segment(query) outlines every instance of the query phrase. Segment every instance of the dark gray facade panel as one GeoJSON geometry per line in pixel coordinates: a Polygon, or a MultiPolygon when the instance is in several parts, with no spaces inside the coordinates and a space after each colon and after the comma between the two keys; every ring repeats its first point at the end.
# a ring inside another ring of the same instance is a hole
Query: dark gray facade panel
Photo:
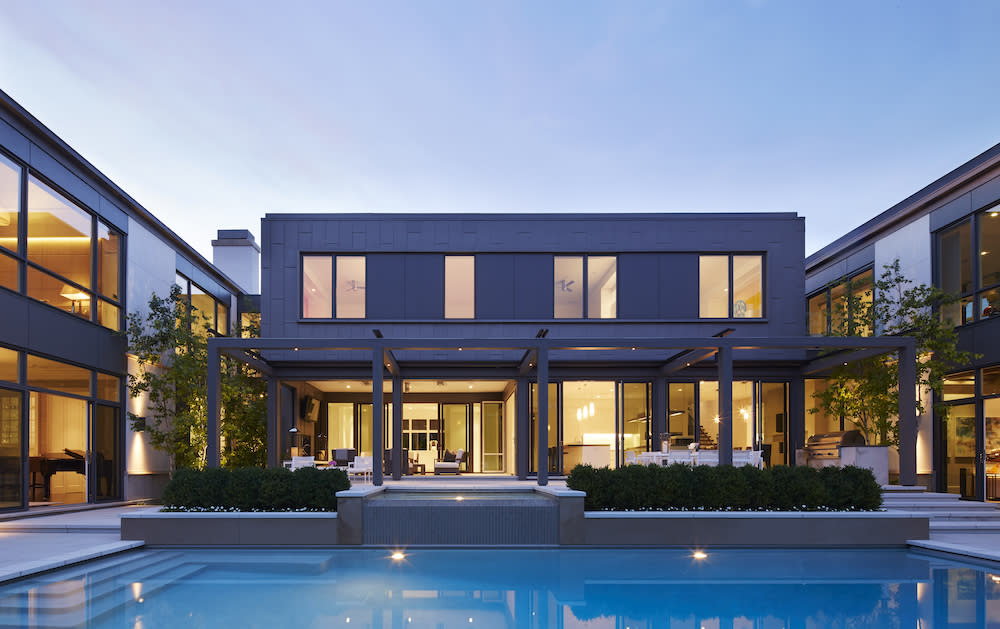
{"type": "Polygon", "coordinates": [[[475,257],[475,310],[477,318],[510,320],[514,317],[515,281],[514,254],[482,254],[475,257]]]}
{"type": "Polygon", "coordinates": [[[515,319],[529,319],[544,320],[553,318],[554,306],[554,259],[552,255],[538,254],[522,254],[514,257],[515,288],[514,311],[515,319]]]}
{"type": "Polygon", "coordinates": [[[0,343],[24,347],[28,342],[30,317],[29,312],[30,299],[0,288],[0,311],[3,323],[0,327],[0,343]]]}
{"type": "Polygon", "coordinates": [[[33,143],[30,150],[30,165],[33,171],[54,184],[54,185],[84,204],[91,210],[97,211],[100,206],[100,196],[95,189],[88,185],[84,181],[41,148],[33,143]]]}
{"type": "Polygon", "coordinates": [[[979,210],[997,201],[1000,197],[1000,175],[971,191],[971,205],[974,210],[979,210]]]}
{"type": "Polygon", "coordinates": [[[23,327],[27,334],[26,342],[18,344],[24,349],[100,370],[122,374],[126,369],[126,342],[124,337],[104,328],[41,304],[29,302],[24,309],[29,320],[23,327]]]}
{"type": "Polygon", "coordinates": [[[444,256],[435,254],[406,254],[405,259],[405,279],[404,314],[406,318],[444,319],[444,256]]]}
{"type": "Polygon", "coordinates": [[[366,282],[366,315],[372,319],[401,319],[404,315],[404,302],[402,298],[405,292],[404,256],[392,254],[368,255],[366,262],[367,277],[366,282]]]}
{"type": "Polygon", "coordinates": [[[661,292],[661,278],[658,254],[620,254],[618,258],[617,280],[618,284],[618,317],[628,319],[656,319],[659,314],[658,296],[661,292]]]}
{"type": "Polygon", "coordinates": [[[875,258],[875,245],[871,244],[860,250],[852,254],[847,258],[846,265],[846,274],[850,275],[874,264],[875,258]]]}
{"type": "Polygon", "coordinates": [[[929,217],[930,227],[930,231],[936,231],[968,215],[972,212],[972,200],[970,194],[964,194],[930,213],[929,217]]]}
{"type": "Polygon", "coordinates": [[[128,216],[124,211],[106,197],[100,196],[100,207],[97,212],[104,220],[124,233],[128,234],[128,216]]]}
{"type": "Polygon", "coordinates": [[[833,282],[835,282],[846,275],[847,271],[847,264],[846,260],[841,260],[821,270],[812,272],[806,277],[805,294],[811,294],[823,289],[833,282]]]}
{"type": "Polygon", "coordinates": [[[980,356],[972,362],[974,366],[986,366],[1000,364],[1000,319],[991,319],[958,329],[959,339],[958,345],[960,350],[971,352],[980,356]]]}
{"type": "Polygon", "coordinates": [[[7,149],[11,153],[27,163],[30,159],[30,143],[28,139],[14,128],[1,119],[0,122],[0,145],[7,149]]]}
{"type": "Polygon", "coordinates": [[[697,254],[668,254],[658,255],[658,282],[659,318],[664,319],[697,319],[699,314],[699,263],[697,254]]]}

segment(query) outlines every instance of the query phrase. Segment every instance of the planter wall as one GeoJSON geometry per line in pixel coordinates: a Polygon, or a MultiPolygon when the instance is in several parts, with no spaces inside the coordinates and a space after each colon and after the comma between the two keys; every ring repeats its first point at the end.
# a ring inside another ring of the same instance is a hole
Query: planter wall
{"type": "Polygon", "coordinates": [[[873,473],[877,482],[881,485],[887,485],[889,481],[889,448],[885,446],[842,446],[840,450],[840,462],[842,466],[852,465],[862,468],[870,469],[873,473]]]}
{"type": "Polygon", "coordinates": [[[123,515],[121,519],[121,540],[140,540],[149,545],[168,546],[316,546],[338,545],[338,513],[219,513],[153,512],[147,513],[123,515]]]}

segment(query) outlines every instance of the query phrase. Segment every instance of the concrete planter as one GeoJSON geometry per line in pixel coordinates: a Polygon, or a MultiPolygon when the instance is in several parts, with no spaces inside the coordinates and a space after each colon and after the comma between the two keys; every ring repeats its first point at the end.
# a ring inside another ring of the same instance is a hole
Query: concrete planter
{"type": "Polygon", "coordinates": [[[889,446],[845,446],[840,448],[840,461],[842,466],[851,465],[871,470],[880,486],[889,484],[889,446]]]}

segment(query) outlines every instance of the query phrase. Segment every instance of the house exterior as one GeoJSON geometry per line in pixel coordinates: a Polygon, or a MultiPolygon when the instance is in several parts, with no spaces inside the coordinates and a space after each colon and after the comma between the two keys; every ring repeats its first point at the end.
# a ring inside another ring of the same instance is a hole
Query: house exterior
{"type": "MultiPolygon", "coordinates": [[[[125,378],[132,368],[123,335],[127,313],[143,311],[151,294],[168,295],[173,284],[179,284],[194,307],[211,316],[213,329],[224,335],[239,315],[241,288],[8,96],[0,91],[0,510],[21,510],[33,506],[95,502],[158,496],[170,469],[166,456],[150,447],[146,434],[131,431],[126,414],[146,415],[143,400],[128,398],[125,378]]],[[[227,232],[220,238],[227,250],[246,248],[246,237],[227,232]]]]}
{"type": "MultiPolygon", "coordinates": [[[[934,401],[923,391],[926,411],[919,419],[917,446],[918,475],[929,488],[979,499],[1000,500],[1000,143],[947,174],[807,258],[806,263],[806,291],[810,334],[823,334],[830,324],[831,307],[849,290],[862,294],[890,263],[898,259],[904,275],[916,284],[934,285],[959,298],[956,304],[943,308],[940,314],[956,326],[960,348],[978,355],[969,365],[957,365],[945,383],[942,398],[934,401]],[[948,404],[947,417],[932,412],[932,401],[948,404]]],[[[819,430],[840,428],[837,418],[818,425],[819,430]]]]}

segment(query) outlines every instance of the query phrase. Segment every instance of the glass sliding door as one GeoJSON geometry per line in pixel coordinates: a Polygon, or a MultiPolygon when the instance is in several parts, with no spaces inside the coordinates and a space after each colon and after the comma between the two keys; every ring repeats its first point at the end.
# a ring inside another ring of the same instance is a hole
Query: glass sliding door
{"type": "Polygon", "coordinates": [[[670,437],[671,448],[678,447],[685,448],[697,439],[696,425],[695,383],[668,383],[668,405],[667,430],[670,437]]]}
{"type": "Polygon", "coordinates": [[[462,463],[460,467],[461,472],[473,469],[469,464],[471,455],[470,406],[465,403],[440,404],[440,415],[442,430],[443,447],[442,456],[445,451],[457,454],[458,450],[462,450],[464,454],[462,463]]]}
{"type": "Polygon", "coordinates": [[[976,436],[975,404],[963,404],[950,407],[947,418],[943,420],[940,431],[942,440],[943,459],[941,481],[945,490],[949,493],[957,493],[964,497],[976,497],[975,470],[976,436]]]}
{"type": "Polygon", "coordinates": [[[120,480],[120,475],[118,470],[122,468],[120,456],[121,450],[121,427],[118,408],[99,404],[95,406],[92,441],[93,458],[91,474],[93,484],[92,491],[94,500],[121,499],[120,480]]]}
{"type": "Polygon", "coordinates": [[[23,494],[21,420],[22,396],[21,392],[0,388],[0,509],[21,507],[23,494]]]}
{"type": "MultiPolygon", "coordinates": [[[[985,430],[985,462],[986,500],[996,501],[1000,500],[1000,398],[991,398],[983,400],[985,430]]],[[[984,394],[986,390],[986,385],[984,381],[984,394]]]]}
{"type": "Polygon", "coordinates": [[[759,416],[760,426],[759,441],[765,467],[787,464],[786,446],[787,416],[787,384],[762,382],[760,386],[760,412],[759,416]]]}
{"type": "MultiPolygon", "coordinates": [[[[560,387],[559,383],[550,383],[548,385],[548,422],[547,427],[548,445],[548,457],[549,473],[559,474],[563,471],[562,460],[562,449],[558,446],[561,442],[560,435],[561,424],[558,411],[560,387]]],[[[530,433],[529,438],[530,445],[529,472],[537,473],[538,452],[537,447],[537,426],[536,421],[538,412],[537,383],[531,383],[531,395],[530,433]]]]}
{"type": "Polygon", "coordinates": [[[87,401],[59,395],[31,392],[29,411],[29,460],[31,503],[38,505],[67,504],[85,503],[87,499],[86,468],[88,407],[87,401]]]}
{"type": "Polygon", "coordinates": [[[486,473],[498,473],[504,471],[503,445],[504,447],[504,423],[503,402],[482,402],[482,471],[486,473]]]}
{"type": "Polygon", "coordinates": [[[619,464],[632,460],[632,456],[644,452],[650,451],[651,440],[650,429],[650,383],[620,383],[618,396],[620,401],[621,410],[620,414],[621,420],[620,446],[622,459],[619,464]]]}
{"type": "Polygon", "coordinates": [[[568,474],[577,464],[588,464],[594,467],[614,467],[616,460],[616,424],[615,381],[573,381],[563,383],[562,414],[563,431],[562,435],[563,469],[568,474]]]}

